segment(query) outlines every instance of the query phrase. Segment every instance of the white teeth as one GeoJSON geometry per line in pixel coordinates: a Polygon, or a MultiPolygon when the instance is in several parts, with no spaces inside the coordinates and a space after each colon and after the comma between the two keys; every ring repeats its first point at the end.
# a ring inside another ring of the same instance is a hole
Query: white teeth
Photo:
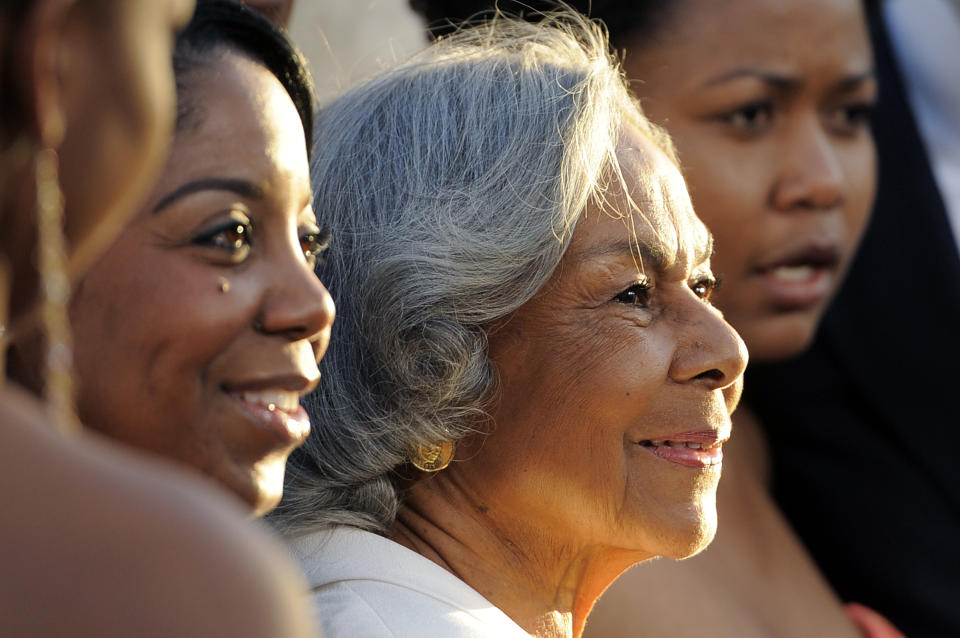
{"type": "Polygon", "coordinates": [[[702,449],[703,445],[701,443],[697,442],[686,442],[686,447],[693,449],[702,449]]]}
{"type": "Polygon", "coordinates": [[[813,266],[807,265],[798,265],[796,266],[781,266],[777,267],[772,270],[773,275],[777,278],[786,281],[794,282],[807,280],[813,277],[815,271],[813,266]]]}
{"type": "Polygon", "coordinates": [[[293,412],[297,410],[299,399],[299,393],[281,390],[266,390],[257,392],[242,392],[242,400],[252,403],[260,404],[272,411],[279,409],[285,412],[293,412]]]}

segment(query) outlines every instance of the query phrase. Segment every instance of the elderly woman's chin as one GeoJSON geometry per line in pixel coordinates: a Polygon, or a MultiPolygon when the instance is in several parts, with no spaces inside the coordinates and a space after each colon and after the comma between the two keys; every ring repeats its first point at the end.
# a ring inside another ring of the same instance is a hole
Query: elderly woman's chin
{"type": "Polygon", "coordinates": [[[690,507],[688,520],[689,524],[683,528],[673,545],[666,550],[662,555],[667,558],[680,559],[691,557],[706,548],[714,538],[717,528],[716,501],[716,493],[714,488],[698,503],[690,507]]]}
{"type": "Polygon", "coordinates": [[[719,472],[713,477],[705,477],[696,487],[696,492],[691,499],[655,510],[648,505],[635,505],[634,517],[638,523],[627,533],[630,538],[623,540],[626,545],[632,541],[640,560],[657,556],[673,559],[682,559],[690,557],[705,549],[713,539],[717,531],[716,490],[719,472]]]}

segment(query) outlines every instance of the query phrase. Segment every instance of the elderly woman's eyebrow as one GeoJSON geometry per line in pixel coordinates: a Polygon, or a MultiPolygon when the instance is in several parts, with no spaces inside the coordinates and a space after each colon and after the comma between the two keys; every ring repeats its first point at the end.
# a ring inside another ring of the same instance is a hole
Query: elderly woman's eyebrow
{"type": "MultiPolygon", "coordinates": [[[[606,242],[591,246],[580,252],[579,256],[582,261],[591,261],[607,258],[634,258],[645,270],[650,269],[654,272],[661,273],[669,271],[677,265],[677,252],[668,250],[660,241],[656,243],[626,239],[606,242]]],[[[693,268],[710,260],[713,252],[714,239],[712,233],[706,232],[702,240],[695,243],[692,264],[693,268]]]]}
{"type": "Polygon", "coordinates": [[[181,199],[191,194],[208,190],[232,192],[247,199],[263,199],[265,195],[262,188],[247,180],[236,178],[211,177],[194,180],[182,185],[162,198],[153,208],[153,213],[157,213],[181,199]]]}
{"type": "Polygon", "coordinates": [[[675,262],[675,255],[669,254],[663,245],[628,239],[622,239],[597,244],[586,248],[579,253],[580,261],[592,261],[609,258],[631,258],[635,260],[639,257],[638,265],[642,265],[644,270],[652,268],[656,272],[663,272],[669,269],[675,262]]]}
{"type": "Polygon", "coordinates": [[[714,249],[714,235],[708,230],[705,234],[705,240],[698,245],[694,256],[693,264],[696,266],[708,262],[712,257],[714,249]]]}

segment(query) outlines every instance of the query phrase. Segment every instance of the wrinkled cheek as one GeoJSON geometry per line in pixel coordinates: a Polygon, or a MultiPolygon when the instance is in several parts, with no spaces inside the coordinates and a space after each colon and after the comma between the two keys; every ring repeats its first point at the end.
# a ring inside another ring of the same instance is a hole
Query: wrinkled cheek
{"type": "Polygon", "coordinates": [[[739,403],[742,395],[744,382],[743,375],[736,380],[736,382],[723,389],[723,395],[728,414],[732,415],[739,403]]]}

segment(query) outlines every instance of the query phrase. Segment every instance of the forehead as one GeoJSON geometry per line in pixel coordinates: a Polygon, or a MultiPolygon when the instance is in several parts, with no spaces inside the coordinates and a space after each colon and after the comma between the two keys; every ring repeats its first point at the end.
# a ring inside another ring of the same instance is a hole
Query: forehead
{"type": "Polygon", "coordinates": [[[176,133],[173,146],[171,168],[177,170],[176,160],[184,162],[186,167],[198,161],[211,168],[265,170],[307,174],[308,169],[305,138],[299,115],[292,101],[279,81],[262,65],[234,52],[220,51],[213,55],[211,61],[192,70],[184,83],[184,94],[189,114],[183,127],[176,133]]]}
{"type": "Polygon", "coordinates": [[[684,181],[678,168],[655,144],[639,131],[630,128],[620,137],[617,153],[623,183],[614,176],[601,201],[592,203],[577,226],[568,251],[572,258],[579,259],[589,256],[620,253],[619,247],[633,244],[642,270],[651,266],[664,271],[679,269],[685,272],[707,261],[712,247],[710,233],[694,213],[684,181]]]}
{"type": "MultiPolygon", "coordinates": [[[[640,42],[635,46],[636,56],[631,55],[628,48],[628,59],[638,57],[655,64],[644,71],[669,71],[669,77],[664,78],[667,84],[695,83],[737,66],[751,67],[760,64],[768,70],[803,75],[818,73],[859,74],[871,67],[871,55],[861,0],[688,0],[682,0],[657,39],[649,45],[640,42]]],[[[637,90],[646,91],[642,85],[637,90]]]]}

